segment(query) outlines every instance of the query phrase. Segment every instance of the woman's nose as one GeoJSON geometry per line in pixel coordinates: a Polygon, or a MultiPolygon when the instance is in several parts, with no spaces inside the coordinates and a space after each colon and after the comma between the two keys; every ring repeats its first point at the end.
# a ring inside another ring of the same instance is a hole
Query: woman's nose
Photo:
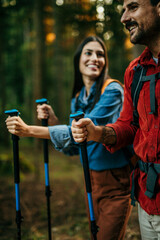
{"type": "Polygon", "coordinates": [[[96,61],[98,58],[96,53],[93,53],[91,57],[92,60],[96,61]]]}

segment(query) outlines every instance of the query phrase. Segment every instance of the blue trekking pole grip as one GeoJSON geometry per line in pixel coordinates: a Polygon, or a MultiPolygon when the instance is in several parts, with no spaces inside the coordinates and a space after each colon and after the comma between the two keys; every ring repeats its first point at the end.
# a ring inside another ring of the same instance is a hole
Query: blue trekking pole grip
{"type": "MultiPolygon", "coordinates": [[[[48,147],[48,141],[47,139],[43,139],[44,158],[45,177],[45,180],[46,192],[45,192],[47,200],[47,206],[48,222],[48,239],[51,240],[51,221],[50,204],[50,198],[51,194],[49,180],[49,164],[48,147]]],[[[43,99],[37,99],[36,102],[38,104],[42,104],[46,103],[47,105],[48,101],[46,98],[41,98],[43,99]]],[[[48,119],[42,119],[42,126],[48,126],[48,119]]]]}
{"type": "MultiPolygon", "coordinates": [[[[47,104],[48,102],[49,101],[45,98],[40,98],[42,99],[37,99],[36,102],[38,104],[42,104],[40,105],[44,104],[47,104]]],[[[48,126],[48,119],[42,119],[42,126],[48,126]]]]}
{"type": "MultiPolygon", "coordinates": [[[[21,240],[21,223],[23,219],[22,215],[21,217],[20,200],[20,196],[19,185],[20,181],[19,166],[19,147],[18,143],[19,137],[13,134],[12,135],[13,147],[13,151],[14,169],[14,173],[15,191],[16,209],[16,215],[17,233],[17,239],[20,240],[21,240]]],[[[18,110],[14,109],[10,110],[6,110],[5,113],[6,114],[12,117],[13,116],[18,116],[19,114],[18,110]]]]}
{"type": "MultiPolygon", "coordinates": [[[[85,142],[79,144],[82,158],[83,166],[84,175],[85,179],[86,190],[88,199],[88,204],[89,208],[90,218],[91,231],[94,240],[97,240],[97,236],[98,228],[96,224],[94,213],[92,197],[92,190],[90,176],[89,165],[88,161],[88,157],[87,150],[86,141],[83,141],[85,142]]],[[[77,121],[82,118],[84,117],[84,113],[79,111],[80,112],[73,113],[75,114],[70,114],[70,118],[72,118],[76,120],[77,121]]]]}

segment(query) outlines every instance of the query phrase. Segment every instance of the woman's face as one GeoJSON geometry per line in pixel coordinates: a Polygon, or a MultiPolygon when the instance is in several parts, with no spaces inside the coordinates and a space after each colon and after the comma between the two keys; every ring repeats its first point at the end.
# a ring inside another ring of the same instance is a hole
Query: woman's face
{"type": "Polygon", "coordinates": [[[79,68],[79,69],[82,75],[83,80],[88,79],[95,81],[96,79],[101,73],[104,67],[105,63],[105,54],[103,49],[99,42],[95,41],[93,41],[88,43],[83,47],[82,52],[80,57],[79,68]]]}

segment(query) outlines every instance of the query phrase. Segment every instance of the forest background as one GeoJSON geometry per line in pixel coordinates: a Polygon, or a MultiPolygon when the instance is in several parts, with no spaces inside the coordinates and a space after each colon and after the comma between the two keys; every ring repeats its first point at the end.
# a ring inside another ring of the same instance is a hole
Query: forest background
{"type": "MultiPolygon", "coordinates": [[[[14,198],[13,175],[12,146],[12,142],[9,134],[6,129],[5,122],[6,117],[4,111],[10,109],[18,109],[23,120],[29,124],[42,124],[36,120],[36,105],[35,100],[44,97],[48,99],[60,121],[64,124],[68,123],[70,111],[70,104],[73,82],[73,61],[74,53],[78,45],[86,36],[93,35],[97,35],[103,39],[107,47],[109,62],[109,75],[123,82],[124,72],[129,62],[141,53],[142,49],[140,46],[133,46],[130,42],[128,34],[124,27],[120,22],[122,7],[121,1],[111,0],[1,0],[0,3],[0,164],[1,184],[0,197],[1,225],[3,229],[0,233],[0,239],[13,239],[12,234],[15,230],[14,215],[14,198]]],[[[34,191],[38,191],[42,183],[44,176],[42,162],[42,156],[41,141],[30,139],[21,139],[20,144],[21,181],[25,186],[24,194],[28,191],[28,195],[29,202],[35,200],[29,187],[36,182],[34,191]]],[[[56,152],[50,148],[51,168],[51,172],[54,168],[55,175],[50,177],[57,183],[58,188],[63,190],[55,202],[56,206],[62,207],[63,203],[60,197],[65,188],[64,183],[68,179],[66,184],[67,194],[63,195],[72,197],[64,200],[68,202],[72,201],[74,189],[81,194],[83,199],[83,187],[81,184],[81,167],[78,160],[66,157],[56,152]],[[67,190],[72,186],[73,192],[67,190]],[[52,161],[53,156],[57,159],[52,161]],[[77,176],[80,178],[77,183],[77,176]]],[[[45,222],[40,232],[37,225],[27,228],[25,235],[29,237],[23,239],[46,239],[44,227],[47,222],[43,213],[37,222],[45,222]]],[[[66,213],[60,218],[60,212],[52,213],[56,219],[56,226],[63,225],[63,219],[65,214],[74,215],[77,208],[77,203],[81,205],[82,199],[75,196],[75,208],[66,213]]],[[[66,229],[66,236],[58,235],[57,239],[73,239],[76,231],[72,224],[66,229]]],[[[34,212],[33,207],[25,207],[22,200],[23,210],[26,214],[26,222],[31,223],[35,217],[31,214],[34,212]]],[[[78,223],[85,217],[85,207],[82,205],[82,211],[78,217],[78,223]]],[[[42,202],[46,202],[40,194],[38,201],[42,198],[42,202]]],[[[130,236],[135,237],[136,231],[130,236]]],[[[79,236],[79,239],[87,239],[86,236],[84,238],[79,236]]],[[[37,208],[41,206],[34,206],[34,210],[37,208]]],[[[78,236],[74,239],[78,240],[78,236]]]]}

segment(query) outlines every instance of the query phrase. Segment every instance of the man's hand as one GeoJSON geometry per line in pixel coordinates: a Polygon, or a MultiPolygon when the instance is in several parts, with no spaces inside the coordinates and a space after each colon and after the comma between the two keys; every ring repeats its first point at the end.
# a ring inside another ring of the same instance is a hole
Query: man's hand
{"type": "Polygon", "coordinates": [[[112,128],[105,126],[95,126],[91,119],[87,118],[83,118],[78,121],[74,120],[72,122],[72,128],[71,126],[72,133],[74,140],[78,143],[80,143],[86,140],[88,141],[92,141],[99,142],[106,145],[111,145],[116,143],[116,136],[115,132],[112,128]]]}
{"type": "Polygon", "coordinates": [[[56,116],[54,111],[50,105],[46,104],[41,104],[43,105],[38,104],[37,107],[37,118],[40,120],[44,119],[48,119],[48,124],[49,126],[58,125],[59,123],[57,116],[56,116]]]}
{"type": "Polygon", "coordinates": [[[85,140],[90,141],[97,141],[98,143],[98,140],[101,136],[101,127],[97,126],[95,126],[91,119],[87,118],[83,118],[78,121],[74,120],[72,122],[72,126],[71,128],[73,137],[75,141],[79,143],[85,141],[85,140]]]}

